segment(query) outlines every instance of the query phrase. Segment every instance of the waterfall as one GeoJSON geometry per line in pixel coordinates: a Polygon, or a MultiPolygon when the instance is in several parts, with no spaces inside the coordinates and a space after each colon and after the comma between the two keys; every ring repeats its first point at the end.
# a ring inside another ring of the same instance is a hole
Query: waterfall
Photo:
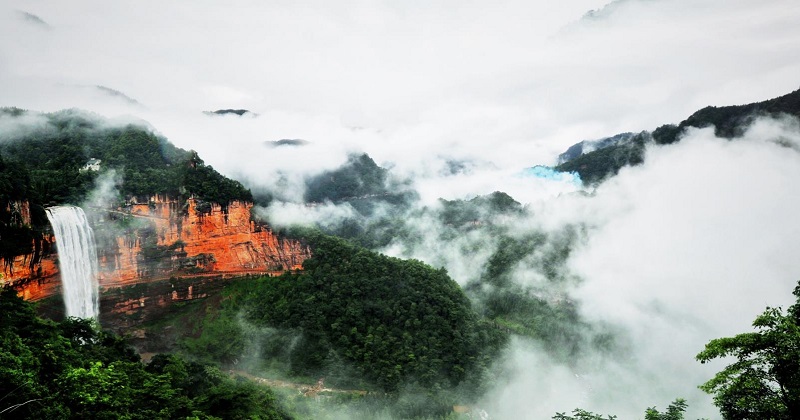
{"type": "Polygon", "coordinates": [[[71,206],[57,206],[46,209],[47,216],[52,226],[56,241],[64,302],[67,316],[83,318],[97,318],[99,312],[98,271],[97,256],[93,233],[82,208],[71,206]]]}

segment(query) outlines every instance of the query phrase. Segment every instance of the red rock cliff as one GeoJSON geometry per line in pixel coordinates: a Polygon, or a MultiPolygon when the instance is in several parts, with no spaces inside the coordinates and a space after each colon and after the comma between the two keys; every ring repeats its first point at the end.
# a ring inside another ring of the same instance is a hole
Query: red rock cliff
{"type": "MultiPolygon", "coordinates": [[[[147,204],[130,204],[126,207],[111,211],[97,211],[91,217],[98,245],[101,289],[157,281],[172,277],[229,276],[248,274],[276,274],[289,270],[300,269],[304,260],[310,257],[309,247],[297,241],[279,237],[266,226],[251,222],[252,203],[232,202],[225,208],[218,205],[189,199],[182,207],[177,200],[154,196],[147,204]]],[[[54,241],[50,236],[45,241],[47,249],[38,260],[31,264],[33,255],[21,255],[10,261],[5,261],[2,282],[12,284],[25,299],[38,300],[60,292],[56,253],[49,251],[54,241]]]]}
{"type": "Polygon", "coordinates": [[[55,258],[47,258],[54,242],[53,235],[38,233],[32,228],[30,205],[28,201],[8,201],[2,209],[7,217],[4,233],[11,237],[4,237],[0,234],[0,241],[7,241],[0,256],[0,264],[3,268],[0,272],[0,287],[9,284],[16,286],[27,300],[41,298],[46,293],[43,280],[53,276],[57,271],[55,258]]]}

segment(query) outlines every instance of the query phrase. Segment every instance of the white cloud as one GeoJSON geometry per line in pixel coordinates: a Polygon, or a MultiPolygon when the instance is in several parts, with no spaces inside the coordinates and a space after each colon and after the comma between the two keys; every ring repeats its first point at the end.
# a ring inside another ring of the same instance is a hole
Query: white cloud
{"type": "Polygon", "coordinates": [[[135,114],[149,121],[179,146],[207,151],[206,161],[229,174],[245,168],[250,176],[268,182],[275,168],[287,169],[289,161],[330,166],[343,160],[341,153],[305,158],[302,151],[273,160],[250,152],[259,141],[301,137],[330,147],[367,150],[379,161],[394,161],[401,167],[413,166],[431,156],[454,154],[491,161],[501,167],[522,167],[554,161],[556,153],[575,141],[676,122],[701,106],[755,101],[782,94],[797,87],[796,76],[800,60],[785,51],[800,40],[800,33],[793,24],[800,15],[795,1],[624,1],[600,23],[580,20],[586,11],[603,7],[605,1],[587,0],[558,5],[510,0],[481,5],[441,1],[423,5],[361,2],[269,3],[238,1],[231,4],[140,2],[113,6],[99,1],[62,2],[11,2],[0,14],[7,36],[0,39],[0,80],[4,93],[1,104],[49,111],[77,106],[108,115],[135,114]],[[199,112],[228,107],[249,109],[263,116],[236,129],[225,118],[200,123],[199,112]],[[76,87],[104,85],[137,99],[145,110],[76,87]],[[50,24],[53,30],[43,31],[19,18],[18,9],[35,14],[50,24]],[[238,142],[221,154],[216,152],[235,138],[238,142]],[[350,127],[368,128],[354,133],[350,127]]]}
{"type": "MultiPolygon", "coordinates": [[[[800,153],[785,144],[798,141],[797,121],[761,119],[742,138],[732,141],[714,137],[713,129],[693,130],[677,145],[649,148],[645,165],[623,169],[618,176],[601,185],[592,196],[573,195],[543,203],[531,225],[556,226],[565,223],[586,223],[590,228],[582,245],[573,253],[567,266],[583,280],[570,294],[579,301],[584,319],[621,327],[629,339],[630,358],[599,357],[595,360],[572,361],[591,377],[593,391],[582,407],[630,418],[642,415],[644,408],[657,404],[662,408],[677,397],[689,398],[690,416],[716,417],[710,398],[694,388],[709,379],[721,365],[701,365],[693,359],[709,340],[750,330],[751,321],[768,306],[787,306],[794,302],[791,293],[800,275],[800,221],[794,211],[800,204],[800,153]]],[[[541,365],[547,357],[535,351],[516,348],[518,376],[507,388],[525,387],[555,367],[541,365]]],[[[532,399],[497,408],[501,414],[535,412],[543,405],[532,399]]],[[[563,402],[558,411],[568,411],[582,403],[575,393],[566,392],[553,400],[563,402]]],[[[563,381],[555,379],[546,382],[556,389],[574,385],[573,380],[562,373],[563,381]]],[[[503,396],[512,391],[500,388],[497,392],[503,396]]]]}

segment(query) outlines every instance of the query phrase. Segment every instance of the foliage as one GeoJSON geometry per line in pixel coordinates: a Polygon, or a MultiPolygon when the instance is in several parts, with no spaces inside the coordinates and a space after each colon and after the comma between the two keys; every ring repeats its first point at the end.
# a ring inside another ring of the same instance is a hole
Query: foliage
{"type": "MultiPolygon", "coordinates": [[[[33,253],[41,243],[41,236],[24,219],[18,206],[30,193],[30,174],[23,164],[13,161],[7,161],[0,153],[0,258],[7,262],[12,260],[17,255],[33,253]]],[[[42,213],[41,208],[34,208],[31,209],[31,223],[42,219],[42,213]]],[[[35,261],[32,257],[31,265],[35,261]]]]}
{"type": "Polygon", "coordinates": [[[507,194],[499,191],[485,196],[479,196],[466,200],[440,200],[438,206],[392,213],[387,211],[379,217],[371,218],[362,223],[342,224],[334,233],[368,248],[380,249],[395,243],[412,252],[429,232],[421,232],[421,227],[434,226],[437,240],[446,248],[458,247],[464,258],[471,258],[472,253],[489,248],[494,248],[477,280],[468,283],[465,289],[479,314],[496,328],[538,340],[553,356],[565,361],[571,360],[582,351],[606,351],[615,345],[614,335],[607,326],[588,323],[581,319],[577,305],[568,299],[565,292],[558,293],[575,280],[564,268],[579,230],[571,227],[560,232],[534,232],[523,234],[513,231],[515,218],[524,217],[527,210],[507,194]],[[531,268],[543,277],[537,279],[537,283],[522,287],[513,277],[520,267],[531,268]]]}
{"type": "Polygon", "coordinates": [[[473,301],[480,303],[479,309],[485,318],[501,328],[519,335],[535,339],[555,358],[568,363],[583,352],[609,351],[616,345],[614,332],[610,327],[601,323],[589,323],[580,316],[578,304],[570,299],[564,289],[578,280],[564,269],[577,236],[577,230],[569,228],[559,232],[534,232],[522,235],[496,229],[490,231],[497,239],[495,250],[486,263],[480,278],[467,284],[466,289],[473,301]],[[521,282],[514,278],[520,268],[526,273],[537,272],[536,281],[521,282]]]}
{"type": "Polygon", "coordinates": [[[185,347],[198,356],[206,351],[205,343],[217,343],[224,338],[236,345],[221,357],[231,363],[233,356],[247,353],[248,342],[259,348],[265,366],[282,369],[292,377],[312,379],[323,377],[334,386],[375,388],[393,395],[423,395],[420,400],[408,405],[408,410],[440,408],[453,404],[456,398],[475,399],[490,383],[488,368],[508,338],[502,331],[480,320],[462,291],[443,269],[434,269],[418,261],[408,261],[387,257],[353,245],[343,240],[312,232],[304,232],[304,237],[314,248],[314,257],[304,262],[304,273],[244,280],[230,287],[218,314],[209,314],[200,338],[186,340],[185,347]],[[243,310],[248,324],[254,324],[259,330],[248,329],[236,315],[243,310]]]}
{"type": "Polygon", "coordinates": [[[70,418],[123,419],[220,418],[243,419],[247,418],[280,419],[289,417],[278,405],[273,394],[265,388],[233,380],[214,367],[186,361],[176,356],[157,355],[149,365],[143,365],[138,356],[119,336],[98,329],[92,321],[73,318],[57,323],[36,317],[32,304],[19,298],[14,290],[5,288],[0,291],[0,415],[4,418],[32,418],[65,419],[70,418]]]}
{"type": "Polygon", "coordinates": [[[195,152],[179,149],[147,128],[138,125],[110,126],[100,117],[72,110],[49,114],[37,114],[12,108],[0,108],[0,113],[4,118],[39,117],[43,124],[29,127],[27,131],[13,131],[0,133],[0,256],[7,264],[19,255],[34,255],[27,262],[32,268],[46,250],[43,235],[49,225],[45,213],[45,207],[58,204],[83,202],[94,188],[100,173],[111,170],[123,175],[123,183],[117,188],[124,198],[137,197],[140,203],[159,193],[186,200],[192,195],[203,203],[212,202],[219,203],[224,209],[231,200],[253,201],[252,194],[240,183],[224,177],[202,161],[195,152]],[[24,202],[30,205],[31,224],[23,223],[14,206],[24,202]],[[100,171],[90,170],[85,167],[92,158],[100,160],[100,171]]]}
{"type": "Polygon", "coordinates": [[[744,333],[731,337],[713,339],[696,357],[702,364],[718,358],[732,357],[736,359],[699,388],[713,395],[715,404],[719,407],[724,418],[729,419],[757,418],[784,419],[800,419],[800,282],[793,292],[798,301],[785,312],[779,308],[768,308],[752,322],[757,332],[744,333]]]}
{"type": "MultiPolygon", "coordinates": [[[[223,177],[210,166],[204,165],[195,152],[188,152],[172,145],[164,138],[156,135],[148,128],[138,125],[110,126],[100,117],[72,110],[40,115],[46,123],[19,134],[5,134],[0,149],[9,165],[17,165],[16,173],[7,176],[15,183],[10,191],[19,199],[27,199],[35,203],[54,204],[81,202],[93,187],[99,171],[86,169],[85,165],[92,159],[100,159],[100,172],[113,168],[122,174],[124,181],[119,190],[123,196],[149,196],[157,194],[168,194],[173,196],[194,195],[199,199],[225,204],[234,200],[252,201],[252,194],[239,183],[223,177]]],[[[0,186],[6,185],[5,176],[0,176],[0,186]]]]}
{"type": "Polygon", "coordinates": [[[686,399],[678,398],[670,404],[664,413],[659,412],[655,407],[648,408],[645,413],[645,420],[683,420],[684,416],[683,414],[688,406],[685,400],[686,399]]]}
{"type": "Polygon", "coordinates": [[[599,149],[582,155],[555,167],[556,170],[563,172],[577,172],[586,185],[600,182],[608,177],[616,175],[622,167],[641,164],[644,160],[644,147],[648,137],[644,132],[633,137],[631,141],[599,149]]]}
{"type": "Polygon", "coordinates": [[[383,201],[393,205],[385,207],[381,213],[368,218],[358,217],[347,219],[332,228],[327,228],[326,233],[345,238],[368,249],[380,249],[395,243],[411,244],[421,240],[418,223],[427,218],[433,219],[444,226],[441,239],[443,242],[462,235],[464,230],[475,230],[482,226],[489,227],[494,226],[496,221],[523,214],[524,210],[521,204],[504,192],[497,191],[488,195],[475,197],[468,200],[439,200],[439,206],[411,209],[408,204],[413,198],[411,194],[396,194],[380,197],[383,201]]]}
{"type": "Polygon", "coordinates": [[[556,420],[615,420],[617,417],[613,415],[604,416],[599,414],[594,413],[581,409],[576,409],[571,413],[574,415],[567,415],[563,413],[558,413],[551,419],[556,420]]]}
{"type": "Polygon", "coordinates": [[[346,163],[336,170],[327,171],[308,180],[306,185],[305,202],[340,201],[346,199],[387,193],[385,186],[387,178],[387,170],[378,166],[366,153],[361,155],[350,155],[346,163]]]}
{"type": "MultiPolygon", "coordinates": [[[[687,404],[683,398],[678,398],[670,404],[664,413],[659,412],[655,407],[647,408],[645,412],[645,420],[683,420],[687,404]]],[[[563,413],[558,413],[551,418],[554,420],[612,420],[617,419],[617,416],[611,415],[601,415],[581,409],[574,409],[571,416],[563,413]]]]}
{"type": "Polygon", "coordinates": [[[709,106],[697,111],[679,124],[677,132],[681,132],[688,127],[696,127],[701,128],[711,126],[715,127],[715,134],[721,137],[732,138],[741,135],[747,127],[756,117],[765,116],[777,117],[784,114],[800,117],[800,90],[798,90],[783,96],[764,101],[742,105],[717,107],[709,106]]]}
{"type": "Polygon", "coordinates": [[[665,124],[655,129],[652,134],[654,140],[656,144],[670,144],[679,140],[679,136],[682,132],[682,128],[677,126],[673,124],[665,124]]]}
{"type": "Polygon", "coordinates": [[[489,219],[493,219],[501,215],[520,214],[522,211],[522,205],[504,192],[497,191],[485,196],[478,196],[468,200],[450,200],[440,199],[441,209],[439,217],[443,224],[456,227],[460,227],[476,221],[483,221],[489,219]]]}
{"type": "MultiPolygon", "coordinates": [[[[742,134],[755,118],[763,116],[779,117],[784,114],[800,118],[800,89],[786,95],[768,100],[744,105],[718,107],[709,106],[699,110],[677,125],[671,124],[662,125],[652,132],[652,138],[656,144],[666,145],[680,141],[681,135],[690,127],[702,128],[713,126],[718,137],[733,138],[742,134]]],[[[582,155],[556,167],[557,170],[565,172],[578,172],[586,184],[596,183],[617,174],[622,167],[642,164],[644,157],[644,145],[646,138],[640,134],[634,142],[602,148],[582,155]]]]}

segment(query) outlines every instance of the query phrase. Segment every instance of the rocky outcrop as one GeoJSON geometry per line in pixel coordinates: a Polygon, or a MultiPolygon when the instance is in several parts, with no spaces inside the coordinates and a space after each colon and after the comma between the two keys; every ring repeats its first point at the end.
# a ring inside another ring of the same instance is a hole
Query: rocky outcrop
{"type": "MultiPolygon", "coordinates": [[[[252,203],[234,201],[225,206],[189,199],[184,202],[166,197],[153,197],[145,203],[130,202],[117,209],[89,209],[90,222],[93,226],[98,246],[101,293],[138,284],[159,282],[183,278],[207,278],[202,282],[241,275],[276,275],[287,271],[301,269],[303,261],[310,257],[310,248],[298,241],[280,237],[267,227],[251,220],[252,203]]],[[[38,300],[60,293],[60,283],[53,237],[45,235],[46,239],[36,255],[20,255],[9,261],[4,261],[3,283],[13,285],[25,299],[38,300]],[[33,264],[31,258],[38,258],[33,264]]],[[[180,299],[191,299],[200,295],[187,292],[180,299]]],[[[108,305],[110,310],[121,310],[115,305],[108,305]]],[[[166,299],[172,300],[171,292],[166,299]]]]}
{"type": "Polygon", "coordinates": [[[27,299],[38,299],[48,294],[45,280],[57,273],[55,258],[48,258],[53,247],[54,239],[51,234],[38,231],[32,226],[31,206],[29,202],[24,200],[10,200],[0,204],[0,264],[3,268],[0,272],[0,286],[9,284],[17,286],[23,296],[27,299]]]}

